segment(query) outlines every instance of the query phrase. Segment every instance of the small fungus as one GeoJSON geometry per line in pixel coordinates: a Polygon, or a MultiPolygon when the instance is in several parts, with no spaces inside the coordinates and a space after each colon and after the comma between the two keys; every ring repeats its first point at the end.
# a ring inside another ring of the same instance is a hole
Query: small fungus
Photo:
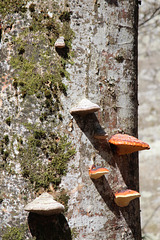
{"type": "Polygon", "coordinates": [[[98,111],[100,108],[97,104],[93,103],[89,100],[85,98],[86,99],[82,99],[75,107],[71,108],[70,113],[73,114],[77,114],[84,115],[92,113],[98,111]]]}
{"type": "Polygon", "coordinates": [[[115,193],[115,198],[114,200],[116,204],[120,207],[124,207],[129,205],[130,201],[141,196],[139,192],[132,190],[128,189],[126,190],[122,190],[115,193]]]}
{"type": "Polygon", "coordinates": [[[114,145],[116,146],[116,150],[118,155],[123,155],[128,154],[142,150],[149,149],[150,149],[150,147],[147,143],[143,142],[140,140],[132,136],[125,134],[116,134],[109,139],[109,143],[114,145]]]}
{"type": "Polygon", "coordinates": [[[58,214],[64,211],[65,208],[64,207],[62,204],[54,200],[52,195],[46,192],[42,194],[30,203],[26,205],[26,207],[24,209],[29,212],[38,213],[36,214],[48,216],[55,214],[58,214]]]}
{"type": "Polygon", "coordinates": [[[105,168],[99,167],[95,167],[97,166],[93,165],[91,166],[90,166],[89,170],[89,174],[90,178],[94,179],[98,179],[99,178],[105,174],[109,173],[109,170],[105,168]]]}
{"type": "Polygon", "coordinates": [[[55,45],[55,48],[64,48],[65,46],[65,44],[64,37],[62,36],[60,37],[56,40],[54,47],[55,45]]]}

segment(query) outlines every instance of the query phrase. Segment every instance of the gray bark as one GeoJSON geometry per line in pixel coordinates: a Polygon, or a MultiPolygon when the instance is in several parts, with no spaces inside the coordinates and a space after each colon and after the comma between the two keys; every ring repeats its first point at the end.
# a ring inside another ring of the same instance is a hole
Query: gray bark
{"type": "Polygon", "coordinates": [[[133,154],[121,157],[117,157],[111,150],[107,142],[100,142],[94,139],[94,132],[102,128],[107,132],[108,138],[120,131],[137,137],[137,109],[138,105],[137,98],[137,15],[138,7],[136,1],[71,1],[70,7],[73,12],[71,22],[71,26],[76,35],[72,46],[76,54],[73,66],[68,68],[71,75],[71,79],[68,90],[68,95],[67,99],[62,99],[65,106],[65,113],[67,121],[72,118],[68,114],[71,107],[85,96],[102,108],[96,115],[94,114],[84,117],[79,117],[73,118],[73,130],[70,136],[76,147],[77,153],[74,161],[70,162],[70,167],[73,163],[77,169],[73,170],[69,167],[69,171],[62,184],[63,186],[71,191],[71,195],[69,213],[69,222],[70,226],[75,227],[78,233],[78,239],[141,239],[140,226],[140,217],[139,200],[135,200],[127,207],[123,209],[116,206],[113,200],[113,194],[118,190],[126,186],[131,189],[138,190],[139,186],[138,165],[138,159],[137,154],[133,154]],[[109,175],[93,182],[88,175],[88,167],[93,163],[92,156],[94,152],[96,157],[95,164],[107,167],[110,171],[109,175]]]}

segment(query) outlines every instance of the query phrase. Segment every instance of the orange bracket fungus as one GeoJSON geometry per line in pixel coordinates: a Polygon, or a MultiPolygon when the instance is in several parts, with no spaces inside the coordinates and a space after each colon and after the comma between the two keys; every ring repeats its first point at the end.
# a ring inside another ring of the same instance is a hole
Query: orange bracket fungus
{"type": "Polygon", "coordinates": [[[128,189],[126,190],[121,190],[115,193],[115,198],[114,200],[116,204],[120,207],[124,207],[129,205],[130,201],[136,198],[140,197],[140,193],[136,191],[128,189]]]}
{"type": "Polygon", "coordinates": [[[25,211],[36,213],[40,215],[42,215],[49,216],[54,214],[58,214],[64,211],[65,208],[64,207],[62,204],[54,200],[52,195],[46,192],[42,194],[30,203],[27,204],[24,209],[25,209],[25,211]]]}
{"type": "Polygon", "coordinates": [[[94,179],[98,179],[99,178],[105,174],[109,173],[109,170],[105,168],[99,167],[95,167],[97,166],[93,165],[91,166],[90,166],[89,170],[89,174],[90,178],[94,179]]]}
{"type": "Polygon", "coordinates": [[[128,154],[142,150],[149,149],[150,149],[150,147],[147,143],[143,142],[140,140],[132,136],[125,134],[116,134],[109,139],[109,143],[114,145],[116,146],[116,150],[118,155],[123,155],[128,154]]]}
{"type": "Polygon", "coordinates": [[[92,113],[98,111],[100,108],[97,104],[93,103],[89,100],[85,98],[81,100],[75,107],[71,108],[70,113],[73,114],[77,114],[84,115],[92,113]]]}
{"type": "Polygon", "coordinates": [[[64,37],[62,36],[60,37],[56,40],[54,47],[55,45],[55,48],[64,48],[65,46],[65,44],[64,37]]]}

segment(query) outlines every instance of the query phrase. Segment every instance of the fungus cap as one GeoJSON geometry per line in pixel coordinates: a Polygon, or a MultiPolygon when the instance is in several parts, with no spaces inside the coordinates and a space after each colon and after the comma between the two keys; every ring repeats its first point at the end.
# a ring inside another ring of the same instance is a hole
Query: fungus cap
{"type": "Polygon", "coordinates": [[[99,178],[105,174],[109,173],[109,170],[107,168],[97,167],[95,165],[91,165],[93,166],[90,166],[89,170],[89,174],[90,178],[94,179],[98,179],[99,178]]]}
{"type": "Polygon", "coordinates": [[[75,107],[71,108],[70,113],[73,114],[78,114],[83,115],[95,112],[99,110],[100,108],[97,104],[93,103],[89,100],[85,98],[81,100],[75,107]]]}
{"type": "Polygon", "coordinates": [[[117,151],[118,155],[130,154],[131,153],[136,152],[141,150],[150,149],[150,147],[147,143],[143,142],[140,140],[132,136],[125,134],[115,134],[109,139],[109,143],[115,145],[117,147],[117,151]]]}
{"type": "Polygon", "coordinates": [[[124,207],[129,205],[130,201],[141,196],[139,192],[132,190],[128,189],[126,190],[122,190],[115,193],[115,198],[114,200],[116,204],[120,207],[124,207]]]}
{"type": "Polygon", "coordinates": [[[64,211],[64,206],[60,203],[54,200],[52,195],[46,192],[45,192],[28,204],[26,205],[24,209],[29,212],[37,213],[37,214],[49,216],[49,215],[58,214],[64,211]]]}
{"type": "Polygon", "coordinates": [[[65,47],[65,43],[64,38],[62,35],[61,37],[59,37],[56,41],[54,45],[56,48],[64,48],[65,47]]]}

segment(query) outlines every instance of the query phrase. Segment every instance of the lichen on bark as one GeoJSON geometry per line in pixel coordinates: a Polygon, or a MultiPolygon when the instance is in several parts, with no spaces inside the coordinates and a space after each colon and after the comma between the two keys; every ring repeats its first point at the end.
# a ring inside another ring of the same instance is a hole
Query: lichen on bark
{"type": "Polygon", "coordinates": [[[41,188],[48,189],[50,183],[52,184],[55,191],[59,185],[61,181],[62,176],[66,175],[67,169],[67,163],[71,157],[75,154],[75,148],[71,147],[71,143],[67,141],[67,136],[62,136],[58,134],[51,132],[47,132],[41,129],[36,129],[35,126],[32,126],[32,130],[30,130],[30,134],[31,133],[27,139],[26,143],[19,144],[19,161],[21,165],[22,171],[22,177],[29,179],[34,186],[35,190],[37,191],[41,188]]]}

